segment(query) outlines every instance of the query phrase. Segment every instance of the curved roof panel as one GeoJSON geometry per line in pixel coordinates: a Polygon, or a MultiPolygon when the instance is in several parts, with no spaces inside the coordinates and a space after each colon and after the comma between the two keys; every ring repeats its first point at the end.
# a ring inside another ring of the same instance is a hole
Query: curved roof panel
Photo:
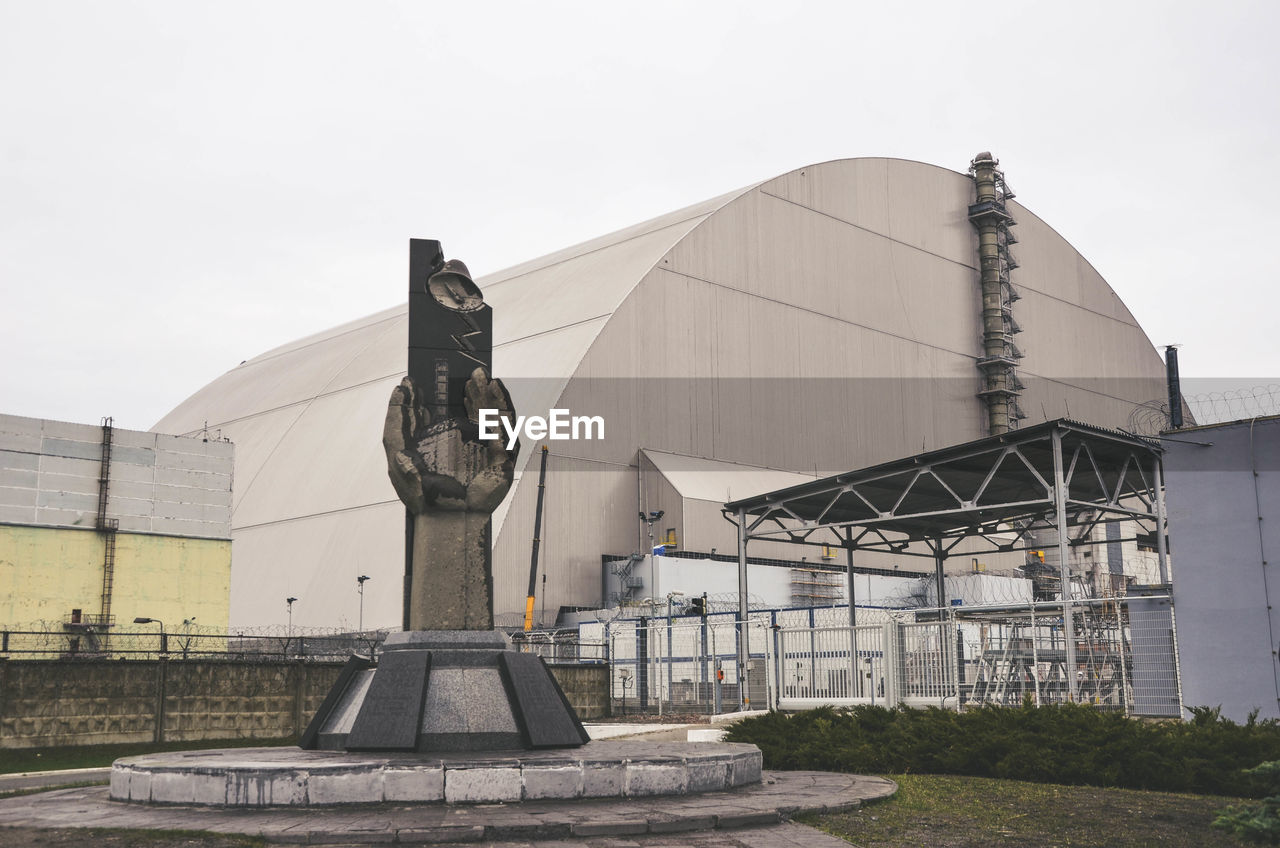
{"type": "MultiPolygon", "coordinates": [[[[596,603],[600,589],[600,555],[629,553],[637,544],[638,450],[659,458],[685,454],[684,488],[720,492],[723,480],[698,488],[699,471],[760,466],[808,475],[840,471],[983,436],[976,361],[982,355],[976,237],[967,217],[973,183],[965,174],[903,159],[852,159],[814,165],[477,280],[494,310],[494,374],[507,382],[517,410],[536,413],[556,406],[607,418],[608,440],[552,444],[542,551],[553,592],[549,605],[596,603]]],[[[407,309],[399,306],[278,348],[242,364],[198,391],[154,428],[178,434],[216,428],[236,443],[232,624],[270,623],[284,617],[273,599],[293,595],[313,600],[293,610],[295,624],[336,624],[347,602],[330,588],[352,567],[379,578],[365,620],[385,624],[399,619],[402,509],[387,479],[380,440],[385,400],[406,369],[407,309]]],[[[1015,204],[1020,322],[1025,405],[1033,421],[1066,415],[1120,427],[1128,410],[1160,388],[1163,366],[1148,339],[1105,281],[1058,233],[1015,204]]],[[[515,487],[494,517],[495,613],[522,603],[537,488],[520,467],[515,487]]],[[[723,545],[718,526],[699,528],[697,537],[723,545]]],[[[526,444],[522,464],[537,453],[526,444]]]]}
{"type": "MultiPolygon", "coordinates": [[[[407,305],[386,310],[282,346],[240,364],[187,399],[151,429],[162,432],[191,435],[208,427],[235,441],[237,448],[234,526],[246,527],[395,500],[379,452],[384,405],[391,389],[404,375],[407,338],[407,305]],[[273,481],[269,487],[256,485],[260,479],[273,481]]],[[[494,306],[494,373],[510,382],[516,408],[548,409],[607,319],[649,269],[691,229],[739,192],[734,192],[479,279],[487,301],[494,306]]]]}

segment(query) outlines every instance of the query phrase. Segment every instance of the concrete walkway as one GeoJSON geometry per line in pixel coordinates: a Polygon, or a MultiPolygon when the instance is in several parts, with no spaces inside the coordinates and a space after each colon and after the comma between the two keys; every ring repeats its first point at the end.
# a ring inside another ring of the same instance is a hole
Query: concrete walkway
{"type": "Polygon", "coordinates": [[[887,779],[821,772],[766,772],[762,784],[729,791],[674,797],[468,805],[374,805],[316,809],[214,809],[198,807],[129,804],[109,801],[105,786],[65,789],[0,800],[0,827],[43,828],[105,827],[151,829],[189,829],[255,835],[274,843],[330,845],[490,843],[505,846],[530,844],[659,848],[678,845],[744,848],[827,848],[846,844],[812,829],[788,823],[789,816],[801,812],[827,812],[857,808],[861,803],[892,796],[897,786],[887,779]]]}
{"type": "Polygon", "coordinates": [[[85,783],[106,783],[110,780],[111,767],[105,767],[17,773],[0,775],[0,795],[16,791],[50,788],[85,783]]]}

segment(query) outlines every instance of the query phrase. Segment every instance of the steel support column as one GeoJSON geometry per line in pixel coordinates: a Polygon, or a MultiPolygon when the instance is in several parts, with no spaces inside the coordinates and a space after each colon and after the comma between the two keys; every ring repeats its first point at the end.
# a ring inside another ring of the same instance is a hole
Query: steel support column
{"type": "Polygon", "coordinates": [[[946,556],[942,544],[941,539],[937,539],[933,547],[935,564],[935,582],[938,601],[937,605],[940,610],[944,609],[948,604],[945,592],[945,585],[944,564],[946,556]]]}
{"type": "Polygon", "coordinates": [[[1072,592],[1069,562],[1069,540],[1066,510],[1067,490],[1065,481],[1061,430],[1054,428],[1051,437],[1054,471],[1054,488],[1055,518],[1061,587],[1069,699],[1073,702],[1078,701],[1078,689],[1075,632],[1072,605],[1072,592]]]}
{"type": "Polygon", "coordinates": [[[745,509],[739,509],[737,514],[738,532],[738,567],[739,601],[737,632],[737,642],[739,705],[739,710],[746,710],[749,702],[747,691],[747,668],[749,657],[749,631],[747,626],[749,609],[748,601],[747,532],[747,518],[745,509]]]}
{"type": "Polygon", "coordinates": [[[939,635],[938,658],[939,681],[950,679],[949,666],[955,665],[947,661],[947,655],[949,647],[947,636],[947,622],[946,617],[949,604],[945,591],[945,579],[944,566],[946,555],[941,538],[935,540],[934,547],[936,588],[938,600],[938,619],[939,635]]]}
{"type": "Polygon", "coordinates": [[[849,618],[851,678],[851,695],[858,698],[861,694],[861,680],[858,653],[856,628],[857,624],[855,585],[854,552],[852,546],[846,546],[847,581],[847,594],[849,606],[849,618]]]}
{"type": "Polygon", "coordinates": [[[1162,460],[1157,457],[1154,462],[1154,487],[1156,522],[1156,545],[1157,549],[1159,577],[1162,584],[1170,583],[1167,555],[1166,519],[1164,497],[1164,490],[1162,474],[1162,460]]]}

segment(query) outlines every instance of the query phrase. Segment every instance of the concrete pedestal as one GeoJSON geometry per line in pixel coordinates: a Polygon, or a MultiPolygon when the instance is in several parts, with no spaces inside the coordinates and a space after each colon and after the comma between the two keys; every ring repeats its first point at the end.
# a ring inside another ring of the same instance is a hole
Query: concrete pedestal
{"type": "Polygon", "coordinates": [[[545,663],[538,656],[512,651],[509,639],[499,631],[412,631],[389,635],[378,664],[353,656],[301,739],[300,746],[305,749],[381,752],[465,752],[578,747],[590,739],[545,663]]]}
{"type": "Polygon", "coordinates": [[[762,758],[759,749],[750,744],[611,741],[596,741],[572,751],[514,751],[485,754],[381,754],[304,751],[293,748],[230,749],[152,754],[118,760],[112,766],[110,797],[116,801],[238,807],[311,806],[421,802],[486,803],[556,799],[635,798],[666,795],[677,796],[727,790],[760,783],[762,758]]]}

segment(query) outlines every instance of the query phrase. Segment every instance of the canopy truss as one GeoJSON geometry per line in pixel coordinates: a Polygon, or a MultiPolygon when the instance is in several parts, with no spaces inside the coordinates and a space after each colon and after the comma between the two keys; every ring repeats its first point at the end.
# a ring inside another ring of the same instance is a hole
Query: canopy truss
{"type": "Polygon", "coordinates": [[[1101,523],[1131,519],[1153,534],[1159,511],[1160,449],[1152,440],[1062,419],[732,502],[722,510],[728,519],[745,527],[745,540],[766,539],[935,558],[949,553],[964,539],[981,539],[993,551],[1027,550],[1036,547],[1026,539],[1034,530],[1057,529],[1055,468],[1061,463],[1063,496],[1071,545],[1087,544],[1091,529],[1101,523]]]}
{"type": "MultiPolygon", "coordinates": [[[[1069,547],[1094,544],[1090,532],[1101,523],[1126,521],[1155,535],[1161,582],[1167,582],[1161,450],[1156,441],[1064,419],[1057,420],[727,503],[722,513],[739,528],[739,591],[746,597],[746,544],[755,539],[844,547],[851,575],[854,551],[873,550],[934,558],[940,603],[945,599],[943,561],[963,540],[978,539],[991,551],[1017,551],[1041,547],[1028,539],[1035,530],[1055,531],[1069,653],[1074,646],[1070,610],[1069,547]]],[[[851,624],[855,615],[852,580],[849,587],[851,624]]]]}

